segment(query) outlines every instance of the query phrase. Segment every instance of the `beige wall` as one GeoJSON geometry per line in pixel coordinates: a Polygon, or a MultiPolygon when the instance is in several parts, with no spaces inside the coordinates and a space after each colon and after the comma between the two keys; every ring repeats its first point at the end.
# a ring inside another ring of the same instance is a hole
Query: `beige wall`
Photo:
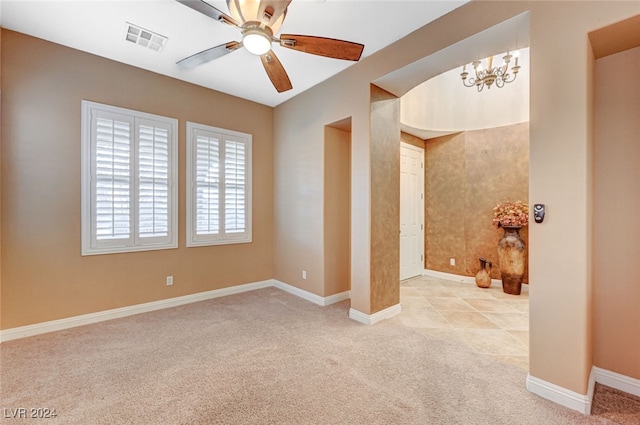
{"type": "MultiPolygon", "coordinates": [[[[492,278],[500,279],[500,271],[497,254],[497,243],[504,231],[492,227],[493,207],[506,198],[515,201],[519,200],[528,203],[529,179],[529,123],[523,123],[498,128],[469,131],[427,140],[425,154],[425,247],[426,257],[425,268],[465,276],[474,276],[480,270],[479,257],[485,257],[493,262],[492,278]],[[455,258],[457,264],[450,266],[450,258],[455,258]]],[[[519,231],[524,240],[528,243],[528,227],[519,231]]],[[[529,281],[525,272],[525,282],[529,281]]]]}
{"type": "Polygon", "coordinates": [[[640,131],[640,84],[637,78],[640,73],[640,47],[635,48],[596,60],[595,79],[595,102],[596,106],[595,127],[594,222],[594,362],[596,366],[634,378],[640,379],[640,278],[638,263],[640,256],[640,224],[637,219],[637,213],[640,209],[640,191],[637,186],[640,181],[640,147],[638,135],[640,131]]]}
{"type": "Polygon", "coordinates": [[[321,154],[324,125],[347,116],[352,116],[352,130],[351,304],[354,309],[367,314],[376,311],[373,302],[379,296],[370,292],[380,289],[372,285],[370,248],[372,243],[373,192],[386,189],[372,186],[372,136],[370,132],[370,82],[523,12],[530,11],[531,79],[530,189],[529,202],[548,204],[548,214],[544,223],[532,226],[529,233],[530,319],[530,375],[585,395],[592,363],[591,324],[591,148],[593,107],[591,94],[593,57],[588,40],[589,32],[640,13],[639,2],[499,2],[481,1],[469,3],[406,37],[329,80],[277,107],[274,114],[275,142],[275,276],[319,291],[322,285],[297,282],[299,262],[310,260],[322,265],[321,230],[314,229],[322,223],[321,205],[323,197],[317,188],[322,180],[321,154]]]}
{"type": "Polygon", "coordinates": [[[2,325],[4,329],[273,278],[273,184],[273,112],[270,108],[3,29],[2,38],[2,249],[2,325]],[[178,118],[179,123],[179,249],[82,257],[80,251],[80,104],[82,99],[178,118]],[[185,248],[185,130],[187,120],[253,134],[253,243],[245,244],[191,248],[185,248]],[[174,275],[174,285],[169,287],[164,284],[166,275],[174,275]]]}

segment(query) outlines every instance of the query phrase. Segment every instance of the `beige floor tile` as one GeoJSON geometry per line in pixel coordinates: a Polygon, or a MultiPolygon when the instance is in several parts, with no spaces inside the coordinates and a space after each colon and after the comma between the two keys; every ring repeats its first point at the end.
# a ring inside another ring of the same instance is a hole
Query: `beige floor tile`
{"type": "Polygon", "coordinates": [[[435,283],[450,282],[450,281],[430,276],[423,276],[419,279],[422,280],[424,282],[435,283]]]}
{"type": "Polygon", "coordinates": [[[518,296],[505,294],[500,286],[493,286],[489,288],[479,288],[475,284],[450,281],[427,276],[401,281],[400,292],[402,313],[392,319],[419,332],[437,336],[444,339],[462,341],[478,352],[509,364],[528,370],[529,326],[528,322],[529,304],[528,292],[524,291],[518,296]]]}
{"type": "Polygon", "coordinates": [[[414,328],[439,328],[448,329],[449,325],[445,319],[438,313],[427,309],[421,310],[405,310],[398,316],[401,323],[406,326],[414,328]]]}
{"type": "Polygon", "coordinates": [[[464,289],[471,288],[470,284],[466,283],[451,281],[439,279],[437,282],[444,287],[448,288],[459,289],[464,289]]]}
{"type": "Polygon", "coordinates": [[[491,291],[486,289],[480,288],[467,284],[466,287],[462,287],[455,290],[455,294],[457,297],[464,298],[491,299],[496,299],[492,295],[491,291]]]}
{"type": "Polygon", "coordinates": [[[481,313],[472,311],[439,311],[442,315],[451,326],[457,329],[493,329],[498,327],[481,313]]]}
{"type": "Polygon", "coordinates": [[[476,310],[482,312],[514,312],[518,311],[511,307],[508,303],[498,299],[471,298],[464,298],[464,301],[470,305],[476,310]]]}
{"type": "Polygon", "coordinates": [[[502,329],[509,330],[517,330],[528,331],[529,325],[528,315],[524,313],[494,313],[486,312],[482,314],[486,317],[492,322],[502,329]]]}
{"type": "Polygon", "coordinates": [[[400,286],[412,286],[422,281],[421,278],[422,277],[413,277],[415,278],[410,278],[402,281],[400,282],[400,286]]]}
{"type": "Polygon", "coordinates": [[[425,307],[432,307],[428,303],[425,298],[417,297],[401,297],[401,305],[402,311],[413,311],[411,310],[421,311],[425,309],[425,307]]]}
{"type": "Polygon", "coordinates": [[[455,292],[443,287],[439,285],[433,285],[433,287],[416,287],[414,288],[417,292],[423,296],[428,298],[433,297],[456,297],[455,292]]]}
{"type": "Polygon", "coordinates": [[[519,330],[508,330],[507,332],[514,337],[523,344],[528,347],[529,347],[529,331],[527,330],[517,331],[519,330]]]}
{"type": "Polygon", "coordinates": [[[423,295],[414,288],[408,287],[403,287],[405,288],[400,288],[400,297],[403,298],[419,298],[424,299],[423,295]]]}
{"type": "Polygon", "coordinates": [[[456,297],[428,297],[427,300],[436,310],[441,311],[475,311],[471,306],[461,299],[456,297]]]}
{"type": "Polygon", "coordinates": [[[528,300],[528,292],[522,291],[520,295],[514,295],[508,294],[503,291],[501,289],[496,291],[492,291],[491,294],[494,298],[510,300],[528,300]]]}
{"type": "Polygon", "coordinates": [[[416,288],[410,287],[401,287],[400,290],[400,297],[423,297],[423,296],[416,288]]]}
{"type": "Polygon", "coordinates": [[[528,356],[528,348],[521,343],[506,331],[499,329],[462,329],[458,331],[467,343],[472,348],[478,353],[492,355],[519,356],[528,356]]]}
{"type": "Polygon", "coordinates": [[[510,301],[509,304],[512,307],[516,310],[523,313],[529,313],[529,303],[528,298],[527,300],[521,301],[520,300],[514,301],[510,301]]]}

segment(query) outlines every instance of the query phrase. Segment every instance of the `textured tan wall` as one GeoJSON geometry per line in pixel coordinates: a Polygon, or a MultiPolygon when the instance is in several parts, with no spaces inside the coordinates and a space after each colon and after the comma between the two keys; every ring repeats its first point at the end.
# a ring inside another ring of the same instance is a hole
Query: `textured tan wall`
{"type": "Polygon", "coordinates": [[[2,39],[2,234],[2,325],[4,329],[269,279],[273,277],[273,184],[273,109],[10,31],[3,30],[2,39]],[[173,117],[179,119],[179,249],[81,257],[80,252],[80,107],[82,99],[173,117]],[[191,248],[185,248],[185,128],[187,120],[253,134],[253,243],[245,244],[191,248]],[[174,275],[174,285],[169,287],[164,283],[167,275],[174,275]]]}
{"type": "Polygon", "coordinates": [[[595,89],[596,113],[594,201],[594,363],[598,367],[640,380],[640,283],[640,269],[637,262],[640,257],[640,222],[636,219],[640,206],[640,192],[636,184],[640,181],[640,145],[637,138],[640,133],[640,82],[636,79],[640,72],[640,46],[636,48],[599,59],[596,63],[595,77],[596,81],[595,89]]]}
{"type": "MultiPolygon", "coordinates": [[[[529,123],[524,123],[497,128],[465,132],[427,140],[425,155],[425,220],[426,224],[425,243],[426,261],[425,265],[427,269],[474,277],[480,268],[478,259],[483,256],[493,262],[492,278],[500,279],[500,273],[497,255],[497,243],[503,232],[492,227],[493,207],[505,198],[528,202],[529,123]],[[456,265],[450,266],[450,258],[455,258],[456,265]]],[[[528,242],[528,228],[522,228],[521,233],[524,240],[528,242]]]]}
{"type": "Polygon", "coordinates": [[[425,152],[425,240],[426,268],[439,271],[458,274],[464,274],[463,254],[466,246],[465,239],[465,218],[467,214],[465,210],[465,198],[467,191],[467,180],[465,172],[465,133],[445,136],[427,141],[425,152]],[[456,257],[458,262],[455,266],[449,266],[449,257],[456,257]]]}
{"type": "MultiPolygon", "coordinates": [[[[465,223],[466,254],[464,260],[466,274],[475,275],[480,268],[478,259],[483,256],[494,263],[493,278],[499,278],[500,274],[497,253],[497,243],[504,231],[492,227],[493,207],[505,198],[528,203],[529,181],[529,122],[516,125],[468,132],[465,141],[465,166],[467,181],[467,192],[465,200],[465,208],[467,212],[465,223]]],[[[523,227],[519,233],[528,244],[528,227],[523,227]]],[[[526,267],[524,281],[528,283],[528,275],[526,267]]]]}
{"type": "Polygon", "coordinates": [[[349,132],[326,126],[325,133],[324,162],[324,284],[324,297],[350,290],[350,200],[351,196],[350,185],[351,172],[350,168],[351,158],[351,136],[349,132]]]}
{"type": "Polygon", "coordinates": [[[371,314],[399,303],[399,265],[400,199],[400,140],[401,136],[399,119],[400,105],[399,98],[373,85],[371,91],[371,182],[372,186],[371,201],[371,314]]]}

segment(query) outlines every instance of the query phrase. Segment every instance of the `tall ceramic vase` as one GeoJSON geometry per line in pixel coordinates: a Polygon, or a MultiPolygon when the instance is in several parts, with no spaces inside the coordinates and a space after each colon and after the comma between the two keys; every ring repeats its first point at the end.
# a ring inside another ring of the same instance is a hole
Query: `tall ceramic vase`
{"type": "Polygon", "coordinates": [[[520,227],[511,227],[503,226],[504,233],[498,244],[498,256],[502,282],[503,286],[503,291],[508,294],[516,295],[520,295],[521,291],[521,287],[524,276],[526,257],[526,249],[524,241],[519,234],[520,227]]]}

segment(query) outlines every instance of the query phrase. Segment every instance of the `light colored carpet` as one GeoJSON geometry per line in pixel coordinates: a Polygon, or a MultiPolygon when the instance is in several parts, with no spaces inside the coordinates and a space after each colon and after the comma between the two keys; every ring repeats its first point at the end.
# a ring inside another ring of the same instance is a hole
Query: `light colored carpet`
{"type": "Polygon", "coordinates": [[[593,405],[591,413],[594,415],[607,418],[618,424],[629,425],[640,425],[640,397],[639,397],[596,383],[594,393],[593,405]]]}
{"type": "Polygon", "coordinates": [[[349,301],[322,308],[274,288],[270,288],[0,344],[1,373],[0,406],[5,413],[17,408],[55,408],[56,419],[8,419],[0,416],[1,423],[112,424],[521,424],[614,424],[606,418],[583,416],[529,393],[525,388],[526,370],[477,354],[464,344],[413,331],[393,319],[368,327],[348,318],[349,301]]]}

